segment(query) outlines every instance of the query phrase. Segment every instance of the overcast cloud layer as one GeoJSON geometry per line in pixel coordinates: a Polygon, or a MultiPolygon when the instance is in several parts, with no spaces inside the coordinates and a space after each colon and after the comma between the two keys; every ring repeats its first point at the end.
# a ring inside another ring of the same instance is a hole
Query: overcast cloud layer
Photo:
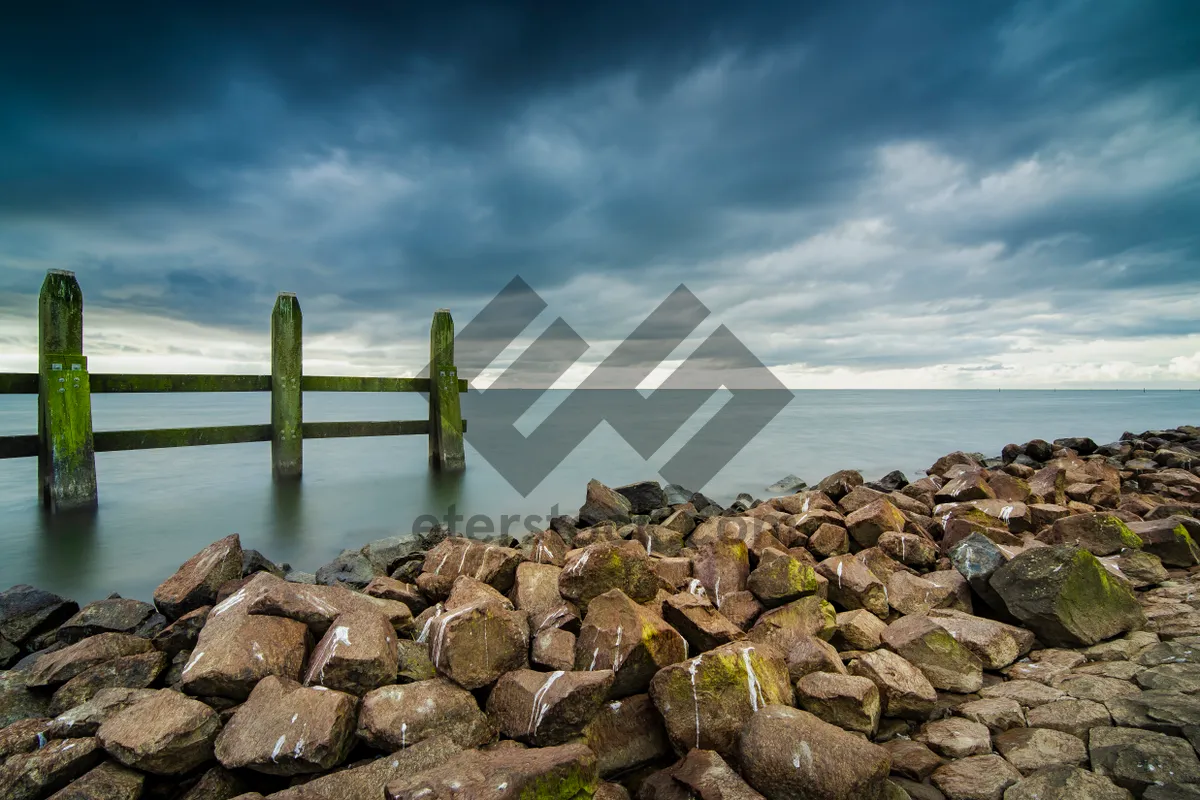
{"type": "Polygon", "coordinates": [[[576,382],[682,282],[713,312],[677,357],[723,323],[791,388],[904,387],[1196,386],[1200,370],[1200,4],[1189,0],[1096,0],[1092,2],[687,2],[647,3],[428,3],[412,9],[350,13],[292,2],[253,12],[215,2],[183,12],[166,2],[131,11],[9,11],[0,30],[0,371],[34,368],[36,292],[46,268],[74,269],[86,294],[88,351],[93,371],[266,371],[268,314],[277,290],[297,291],[304,311],[308,373],[414,375],[424,364],[432,309],[450,306],[461,326],[518,274],[549,306],[483,377],[487,379],[560,315],[592,347],[560,385],[576,382]]]}

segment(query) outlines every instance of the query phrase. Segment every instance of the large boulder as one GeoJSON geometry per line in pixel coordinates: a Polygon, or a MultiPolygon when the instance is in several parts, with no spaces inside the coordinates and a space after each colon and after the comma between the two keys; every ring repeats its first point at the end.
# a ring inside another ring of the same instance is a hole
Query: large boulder
{"type": "Polygon", "coordinates": [[[508,608],[501,602],[484,597],[461,607],[447,610],[433,618],[428,637],[430,660],[438,671],[465,689],[474,690],[490,685],[506,672],[527,666],[529,650],[529,625],[526,613],[508,608]]]}
{"type": "Polygon", "coordinates": [[[0,593],[0,637],[18,646],[22,645],[29,639],[64,622],[78,612],[79,608],[75,602],[46,591],[40,590],[25,584],[18,584],[0,593]]]}
{"type": "Polygon", "coordinates": [[[529,670],[518,670],[505,674],[492,690],[487,700],[487,713],[503,736],[541,747],[552,746],[565,743],[581,733],[603,704],[613,683],[614,674],[611,670],[585,671],[556,671],[548,674],[529,670]]]}
{"type": "Polygon", "coordinates": [[[873,736],[878,726],[881,711],[880,694],[875,684],[867,678],[827,672],[814,672],[800,678],[796,684],[797,704],[803,709],[840,728],[873,736]]]}
{"type": "Polygon", "coordinates": [[[304,683],[308,685],[319,685],[357,695],[362,695],[377,687],[395,682],[399,665],[399,653],[395,630],[383,614],[372,609],[360,609],[339,615],[312,653],[304,683]]]}
{"type": "Polygon", "coordinates": [[[951,632],[926,616],[908,616],[900,619],[888,626],[880,638],[884,645],[918,667],[935,688],[962,693],[978,692],[982,685],[982,664],[977,656],[958,642],[951,632]]]}
{"type": "Polygon", "coordinates": [[[585,745],[576,743],[554,747],[520,749],[507,747],[487,751],[473,750],[464,751],[436,768],[389,782],[384,793],[387,800],[429,800],[455,797],[470,798],[474,800],[509,800],[513,798],[530,798],[565,799],[593,797],[599,783],[596,755],[585,745]]]}
{"type": "Polygon", "coordinates": [[[848,669],[852,675],[868,678],[877,686],[880,692],[883,713],[892,717],[923,719],[928,717],[933,711],[938,698],[935,688],[920,670],[901,656],[883,649],[862,654],[850,662],[848,669]]]}
{"type": "Polygon", "coordinates": [[[758,711],[745,724],[740,736],[741,772],[751,786],[770,800],[881,800],[887,796],[887,779],[892,759],[887,750],[821,720],[813,714],[781,705],[771,705],[758,711]]]}
{"type": "Polygon", "coordinates": [[[668,734],[677,752],[684,755],[692,747],[713,750],[727,757],[735,756],[739,734],[748,716],[767,706],[779,704],[791,705],[793,692],[784,655],[772,646],[739,642],[722,646],[690,660],[666,667],[656,674],[650,685],[650,693],[665,722],[668,734]]]}
{"type": "Polygon", "coordinates": [[[594,598],[616,588],[638,603],[647,602],[656,596],[660,583],[644,548],[635,542],[620,540],[600,543],[570,552],[559,576],[559,592],[563,598],[577,602],[584,610],[594,598]]]}
{"type": "Polygon", "coordinates": [[[1002,597],[1009,612],[1037,634],[1044,644],[1068,646],[1090,645],[1145,624],[1145,616],[1134,595],[1123,583],[1111,576],[1095,556],[1086,550],[1069,546],[1033,548],[1017,556],[994,573],[988,584],[1002,597]]]}
{"type": "Polygon", "coordinates": [[[299,681],[311,641],[308,628],[296,620],[260,615],[249,615],[236,608],[219,615],[219,604],[211,614],[200,634],[196,646],[183,670],[181,688],[189,694],[224,697],[239,700],[247,698],[260,680],[271,674],[299,681]]]}
{"type": "Polygon", "coordinates": [[[517,567],[522,559],[521,551],[460,537],[452,537],[444,540],[426,553],[422,572],[417,582],[424,594],[439,600],[447,596],[456,578],[460,576],[469,576],[491,586],[502,593],[508,592],[512,587],[517,567]]]}
{"type": "Polygon", "coordinates": [[[583,739],[597,756],[599,774],[604,777],[620,774],[644,765],[665,759],[672,754],[672,749],[661,717],[648,694],[640,694],[603,704],[584,730],[583,739]]]}
{"type": "Polygon", "coordinates": [[[493,727],[471,693],[447,680],[439,678],[409,684],[384,686],[368,693],[363,699],[358,719],[357,735],[370,746],[387,751],[407,748],[419,742],[439,736],[446,736],[459,747],[467,749],[484,745],[496,737],[493,727]]]}
{"type": "Polygon", "coordinates": [[[142,771],[162,775],[181,775],[212,759],[214,740],[221,726],[219,716],[208,706],[173,690],[162,690],[114,715],[100,725],[97,735],[100,744],[111,756],[125,765],[142,771]]]}
{"type": "Polygon", "coordinates": [[[613,697],[622,697],[646,691],[654,675],[663,668],[686,659],[687,645],[683,637],[659,616],[638,604],[617,588],[596,597],[591,603],[576,641],[575,670],[611,670],[616,674],[610,692],[613,697]]]}
{"type": "Polygon", "coordinates": [[[1086,550],[1097,556],[1107,556],[1127,548],[1140,549],[1144,542],[1118,517],[1108,512],[1093,512],[1064,517],[1055,522],[1038,536],[1039,540],[1052,545],[1073,545],[1086,550]]]}
{"type": "Polygon", "coordinates": [[[593,478],[587,484],[585,501],[578,514],[579,527],[588,527],[604,522],[629,523],[631,513],[649,513],[647,512],[633,512],[631,500],[617,490],[612,489],[593,478]]]}
{"type": "Polygon", "coordinates": [[[999,670],[1011,664],[1031,650],[1035,642],[1035,635],[1026,629],[950,609],[934,609],[928,615],[930,621],[942,627],[961,645],[976,655],[986,670],[999,670]]]}
{"type": "Polygon", "coordinates": [[[123,657],[147,652],[152,649],[150,642],[145,638],[119,633],[102,633],[85,639],[56,651],[48,653],[37,660],[29,673],[27,685],[33,687],[47,687],[62,684],[93,667],[123,657]]]}
{"type": "Polygon", "coordinates": [[[232,534],[209,545],[188,560],[170,577],[156,588],[154,595],[154,602],[159,611],[169,619],[175,619],[192,610],[215,603],[218,591],[223,584],[241,577],[243,554],[239,534],[232,534]]]}
{"type": "Polygon", "coordinates": [[[40,749],[14,755],[0,765],[0,785],[4,790],[5,800],[39,800],[62,788],[94,767],[103,758],[103,752],[94,738],[56,739],[40,749]]]}

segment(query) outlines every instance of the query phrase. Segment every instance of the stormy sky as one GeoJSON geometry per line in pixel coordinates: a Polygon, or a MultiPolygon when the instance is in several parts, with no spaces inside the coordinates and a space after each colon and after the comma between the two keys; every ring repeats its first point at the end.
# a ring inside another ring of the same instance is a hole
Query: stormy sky
{"type": "Polygon", "coordinates": [[[686,2],[391,3],[353,12],[325,4],[147,4],[138,7],[29,4],[0,24],[0,370],[34,369],[37,288],[49,267],[76,271],[86,297],[86,347],[93,371],[266,372],[268,315],[277,291],[296,291],[305,315],[305,372],[410,376],[425,365],[431,311],[449,306],[461,327],[518,275],[545,301],[545,309],[481,377],[481,386],[560,316],[589,347],[559,386],[578,381],[682,283],[711,313],[656,374],[658,380],[722,324],[792,388],[1195,387],[1200,371],[1200,4],[1189,0],[1095,0],[1091,2],[686,2]]]}

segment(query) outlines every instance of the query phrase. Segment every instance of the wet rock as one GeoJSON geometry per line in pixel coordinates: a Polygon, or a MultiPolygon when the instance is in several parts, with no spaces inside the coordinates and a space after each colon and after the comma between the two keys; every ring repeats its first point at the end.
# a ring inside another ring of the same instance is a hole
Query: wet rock
{"type": "Polygon", "coordinates": [[[650,685],[650,695],[663,717],[668,734],[677,752],[683,754],[694,746],[733,756],[736,751],[737,738],[748,716],[771,704],[791,704],[793,694],[785,659],[779,651],[771,646],[746,643],[732,643],[700,655],[693,659],[666,667],[656,674],[650,685]]]}
{"type": "Polygon", "coordinates": [[[465,575],[487,584],[504,594],[512,588],[517,566],[523,560],[520,551],[460,537],[446,539],[426,553],[421,575],[417,582],[423,593],[436,599],[447,597],[456,577],[465,575]]]}
{"type": "Polygon", "coordinates": [[[1087,550],[1096,556],[1104,556],[1116,553],[1125,548],[1141,548],[1142,541],[1118,516],[1104,512],[1095,512],[1064,517],[1058,520],[1048,529],[1039,534],[1038,539],[1050,545],[1072,545],[1087,550]]]}
{"type": "Polygon", "coordinates": [[[750,718],[740,736],[742,774],[752,787],[771,800],[825,800],[835,798],[883,798],[891,758],[886,750],[825,722],[810,713],[774,704],[763,709],[750,718]]]}
{"type": "Polygon", "coordinates": [[[886,650],[878,650],[863,654],[851,661],[848,667],[850,674],[868,678],[876,685],[880,692],[883,713],[888,716],[915,719],[925,719],[931,714],[938,699],[935,688],[920,670],[901,656],[886,650]]]}
{"type": "Polygon", "coordinates": [[[834,641],[850,650],[874,650],[881,646],[881,637],[888,625],[872,613],[862,609],[857,610],[838,613],[835,620],[837,628],[834,641]]]}
{"type": "Polygon", "coordinates": [[[972,756],[949,763],[936,770],[931,777],[932,782],[950,800],[1001,800],[1007,788],[1017,783],[1021,778],[1021,774],[1001,756],[992,754],[972,756]]]}
{"type": "Polygon", "coordinates": [[[948,691],[967,693],[978,691],[982,685],[982,664],[977,656],[958,642],[951,633],[928,617],[913,616],[901,618],[887,627],[880,639],[884,645],[918,667],[934,687],[948,691]]]}
{"type": "Polygon", "coordinates": [[[788,667],[790,679],[794,682],[811,673],[824,672],[849,675],[834,647],[827,642],[814,636],[797,636],[793,641],[791,648],[786,652],[785,659],[788,667]]]}
{"type": "Polygon", "coordinates": [[[1009,698],[983,698],[962,704],[955,709],[956,714],[971,721],[984,725],[993,733],[999,733],[1014,728],[1026,726],[1026,717],[1019,703],[1009,698]]]}
{"type": "Polygon", "coordinates": [[[1118,785],[1140,794],[1150,785],[1165,783],[1200,783],[1200,764],[1193,749],[1186,740],[1153,732],[1128,728],[1102,727],[1091,731],[1089,739],[1089,753],[1093,772],[1110,778],[1118,785]]]}
{"type": "Polygon", "coordinates": [[[165,654],[156,650],[103,662],[81,673],[57,689],[51,701],[50,712],[56,716],[90,699],[102,689],[111,688],[143,689],[151,686],[166,667],[167,659],[165,654]]]}
{"type": "Polygon", "coordinates": [[[1034,548],[1022,553],[995,572],[988,583],[1003,599],[1009,611],[1035,633],[1045,644],[1070,646],[1093,644],[1144,624],[1145,616],[1129,589],[1111,578],[1095,556],[1083,549],[1066,546],[1034,548]]]}
{"type": "Polygon", "coordinates": [[[18,646],[37,635],[58,626],[78,612],[79,608],[75,602],[46,591],[40,590],[26,584],[18,584],[0,593],[0,637],[18,646]]]}
{"type": "Polygon", "coordinates": [[[457,746],[465,749],[484,745],[495,738],[495,730],[471,693],[441,678],[404,685],[384,686],[367,694],[363,699],[358,721],[357,735],[370,746],[387,751],[402,749],[437,736],[446,736],[457,746]]]}
{"type": "Polygon", "coordinates": [[[571,552],[559,577],[559,592],[563,598],[577,602],[584,610],[594,598],[616,588],[638,603],[646,602],[654,598],[660,585],[643,547],[629,540],[596,544],[571,552]]]}
{"type": "Polygon", "coordinates": [[[244,704],[238,708],[217,738],[215,748],[216,759],[228,769],[245,768],[272,775],[295,775],[326,770],[344,761],[352,745],[356,719],[356,699],[338,691],[304,687],[292,680],[271,675],[264,678],[257,684],[244,704]]]}
{"type": "Polygon", "coordinates": [[[425,800],[458,796],[475,800],[505,800],[512,798],[543,796],[569,798],[593,796],[599,783],[596,755],[583,744],[570,744],[556,747],[520,749],[509,748],[486,751],[464,751],[436,768],[390,782],[386,788],[386,800],[425,800]]]}
{"type": "Polygon", "coordinates": [[[165,620],[160,617],[156,621],[152,618],[156,616],[154,606],[133,599],[113,598],[90,603],[62,624],[57,631],[58,640],[70,645],[101,633],[117,633],[144,636],[152,635],[165,626],[165,620]]]}
{"type": "Polygon", "coordinates": [[[867,678],[823,672],[813,672],[799,679],[796,684],[796,700],[798,706],[826,721],[846,730],[859,732],[873,737],[878,726],[881,708],[879,691],[875,684],[867,678]]]}
{"type": "Polygon", "coordinates": [[[163,615],[173,620],[190,611],[215,604],[219,587],[228,582],[242,577],[243,555],[239,534],[232,534],[209,545],[186,561],[174,574],[156,588],[154,595],[154,604],[163,615]]]}
{"type": "Polygon", "coordinates": [[[672,774],[675,780],[687,787],[702,800],[762,800],[762,795],[752,789],[728,764],[720,755],[712,751],[693,749],[673,770],[672,774]]]}
{"type": "Polygon", "coordinates": [[[678,631],[687,642],[692,652],[704,652],[724,644],[745,638],[745,633],[732,623],[717,610],[708,599],[688,592],[681,592],[667,598],[663,605],[663,619],[678,631]]]}
{"type": "Polygon", "coordinates": [[[556,671],[548,674],[529,670],[518,670],[506,674],[497,683],[488,698],[487,713],[503,736],[540,747],[562,744],[580,734],[600,709],[613,683],[614,673],[608,669],[590,672],[556,671]]]}
{"type": "Polygon", "coordinates": [[[925,744],[935,752],[950,759],[960,759],[968,756],[986,754],[992,751],[990,732],[986,725],[961,717],[950,717],[926,723],[914,736],[914,740],[925,744]]]}
{"type": "Polygon", "coordinates": [[[1116,786],[1111,780],[1075,766],[1063,765],[1049,767],[1021,780],[1005,792],[1003,800],[1047,800],[1051,798],[1058,800],[1131,800],[1131,796],[1127,790],[1116,786]]]}
{"type": "Polygon", "coordinates": [[[874,547],[883,533],[903,531],[906,523],[904,516],[888,499],[882,497],[846,516],[846,527],[851,537],[862,547],[874,547]]]}
{"type": "Polygon", "coordinates": [[[91,668],[120,657],[144,653],[152,649],[147,639],[120,633],[103,633],[85,639],[40,658],[30,671],[27,685],[33,687],[55,686],[64,683],[91,668]]]}
{"type": "Polygon", "coordinates": [[[90,770],[101,760],[103,752],[93,738],[56,739],[42,748],[30,752],[13,755],[0,766],[0,787],[4,787],[6,800],[38,800],[64,787],[90,770]]]}
{"type": "Polygon", "coordinates": [[[138,772],[127,768],[113,762],[105,762],[95,767],[82,776],[51,796],[48,800],[137,800],[142,796],[145,776],[138,772]]]}
{"type": "Polygon", "coordinates": [[[847,610],[864,608],[882,618],[888,615],[889,607],[886,587],[862,562],[850,555],[830,557],[817,565],[817,572],[829,581],[828,593],[831,601],[847,610]]]}
{"type": "Polygon", "coordinates": [[[1087,764],[1088,752],[1083,740],[1069,733],[1046,728],[1021,728],[1009,730],[998,735],[995,740],[996,749],[1023,775],[1029,775],[1043,768],[1062,765],[1079,766],[1087,764]]]}
{"type": "Polygon", "coordinates": [[[212,606],[202,606],[185,613],[165,628],[153,636],[152,643],[154,648],[172,657],[182,651],[194,649],[195,644],[211,610],[212,606]]]}
{"type": "Polygon", "coordinates": [[[126,766],[145,772],[163,775],[183,774],[212,759],[214,740],[220,728],[220,719],[210,707],[173,690],[163,690],[112,715],[99,727],[97,738],[102,747],[114,758],[126,766]]]}
{"type": "Polygon", "coordinates": [[[181,687],[188,694],[245,699],[260,680],[271,674],[299,681],[310,644],[309,630],[305,625],[294,620],[277,617],[244,614],[235,609],[222,613],[220,604],[210,614],[182,674],[181,687]]]}
{"type": "Polygon", "coordinates": [[[684,638],[660,617],[639,605],[617,588],[595,598],[590,604],[576,643],[575,670],[613,670],[615,677],[611,690],[612,697],[621,697],[644,692],[658,671],[685,658],[687,650],[684,638]]]}
{"type": "Polygon", "coordinates": [[[529,624],[525,612],[507,609],[500,603],[483,600],[454,610],[447,610],[434,618],[428,636],[430,660],[439,672],[466,689],[476,689],[490,685],[506,672],[526,667],[529,648],[529,624]]]}
{"type": "Polygon", "coordinates": [[[609,521],[622,524],[630,522],[630,516],[633,512],[631,500],[592,478],[587,485],[585,502],[578,513],[579,527],[589,527],[599,523],[609,521]]]}

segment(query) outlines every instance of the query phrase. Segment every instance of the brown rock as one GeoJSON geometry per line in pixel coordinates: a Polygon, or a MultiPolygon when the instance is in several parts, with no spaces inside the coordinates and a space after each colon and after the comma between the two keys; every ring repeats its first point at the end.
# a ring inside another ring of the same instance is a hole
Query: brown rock
{"type": "Polygon", "coordinates": [[[814,636],[800,636],[795,638],[791,647],[785,656],[790,678],[794,682],[811,673],[824,672],[848,675],[847,671],[834,647],[827,642],[814,636]]]}
{"type": "Polygon", "coordinates": [[[929,612],[929,620],[946,630],[956,641],[979,658],[984,668],[990,670],[1002,669],[1030,651],[1035,641],[1034,635],[1025,629],[949,609],[937,609],[929,612]]]}
{"type": "Polygon", "coordinates": [[[546,564],[560,567],[564,564],[566,555],[570,548],[560,534],[553,530],[536,531],[529,539],[523,547],[526,556],[533,564],[546,564]]]}
{"type": "Polygon", "coordinates": [[[768,608],[774,608],[805,596],[818,593],[817,577],[812,567],[781,551],[771,548],[766,548],[760,557],[758,566],[749,574],[747,588],[768,608]]]}
{"type": "Polygon", "coordinates": [[[919,668],[933,686],[948,691],[967,693],[978,691],[982,685],[982,665],[979,658],[961,644],[946,630],[927,617],[914,616],[901,618],[887,627],[881,637],[882,643],[919,668]]]}
{"type": "Polygon", "coordinates": [[[434,620],[429,633],[430,660],[439,672],[467,690],[491,685],[505,672],[526,667],[529,648],[529,626],[525,612],[505,609],[500,603],[482,601],[440,614],[434,620]]]}
{"type": "Polygon", "coordinates": [[[523,559],[520,551],[459,537],[446,538],[427,552],[418,584],[426,595],[439,600],[447,595],[455,579],[461,575],[469,576],[489,585],[503,593],[512,588],[516,568],[523,559]]]}
{"type": "Polygon", "coordinates": [[[1061,545],[1066,544],[1080,547],[1098,556],[1106,556],[1118,552],[1124,548],[1140,548],[1143,542],[1119,517],[1107,512],[1095,512],[1063,517],[1037,536],[1039,540],[1052,545],[1061,545]]]}
{"type": "Polygon", "coordinates": [[[189,651],[194,649],[195,644],[211,610],[212,606],[205,605],[187,612],[154,636],[152,641],[154,648],[172,657],[183,651],[189,651]]]}
{"type": "Polygon", "coordinates": [[[371,580],[363,590],[364,594],[375,598],[403,603],[414,617],[428,607],[428,603],[415,584],[405,582],[385,576],[377,576],[371,580]]]}
{"type": "Polygon", "coordinates": [[[1127,790],[1116,786],[1111,780],[1080,768],[1071,766],[1047,767],[1022,780],[1005,792],[1004,800],[1045,800],[1050,797],[1059,800],[1131,800],[1132,796],[1127,790]]]}
{"type": "Polygon", "coordinates": [[[270,675],[259,682],[243,705],[239,707],[216,739],[215,754],[220,764],[230,769],[246,768],[273,775],[294,775],[328,770],[344,760],[352,746],[356,719],[356,698],[338,691],[304,687],[295,681],[270,675]]]}
{"type": "Polygon", "coordinates": [[[6,800],[38,800],[62,788],[94,767],[103,757],[95,739],[89,738],[53,740],[44,747],[30,752],[13,755],[0,766],[0,787],[4,787],[6,800]]]}
{"type": "Polygon", "coordinates": [[[385,686],[368,693],[363,699],[356,732],[369,746],[389,751],[405,748],[437,736],[446,736],[459,747],[466,749],[484,745],[495,738],[495,730],[471,693],[441,678],[404,685],[385,686]]]}
{"type": "Polygon", "coordinates": [[[1067,697],[1064,692],[1031,680],[1011,680],[984,687],[979,691],[982,697],[1003,697],[1015,700],[1026,708],[1032,708],[1067,697]]]}
{"type": "Polygon", "coordinates": [[[150,689],[117,689],[102,689],[90,700],[60,715],[53,720],[47,731],[48,738],[76,738],[94,736],[103,722],[115,714],[156,694],[158,690],[150,689]]]}
{"type": "Polygon", "coordinates": [[[908,739],[894,739],[882,744],[892,757],[891,769],[893,774],[900,775],[915,781],[922,781],[929,777],[936,769],[945,763],[943,759],[922,743],[908,739]]]}
{"type": "Polygon", "coordinates": [[[826,523],[820,525],[809,538],[806,547],[819,558],[826,558],[849,553],[849,535],[847,530],[839,525],[826,523]]]}
{"type": "Polygon", "coordinates": [[[925,723],[913,739],[927,745],[937,753],[951,759],[958,759],[973,755],[987,754],[991,752],[990,730],[984,725],[962,717],[950,717],[925,723]]]}
{"type": "Polygon", "coordinates": [[[503,676],[490,693],[487,706],[488,716],[504,736],[540,747],[563,744],[581,733],[601,707],[613,683],[614,673],[609,670],[586,672],[556,671],[548,674],[527,670],[516,670],[503,676]]]}
{"type": "Polygon", "coordinates": [[[832,605],[816,596],[809,596],[765,613],[759,617],[747,636],[749,640],[774,646],[782,652],[787,653],[801,637],[812,636],[828,640],[834,634],[836,614],[832,605]]]}
{"type": "Polygon", "coordinates": [[[861,609],[855,610],[838,613],[836,617],[836,631],[834,641],[849,650],[873,650],[881,646],[881,636],[888,626],[871,612],[861,609]]]}
{"type": "Polygon", "coordinates": [[[51,701],[50,712],[56,716],[92,698],[98,691],[108,688],[122,688],[141,689],[151,686],[165,668],[167,661],[165,654],[156,650],[101,663],[81,673],[57,689],[51,701]]]}
{"type": "Polygon", "coordinates": [[[361,800],[365,798],[383,798],[386,784],[438,767],[463,750],[446,737],[437,736],[369,762],[337,771],[270,795],[270,800],[361,800]]]}
{"type": "Polygon", "coordinates": [[[995,742],[996,749],[1025,776],[1043,768],[1062,765],[1079,766],[1086,764],[1088,755],[1086,746],[1081,739],[1071,734],[1047,728],[1018,728],[997,735],[995,742]]]}
{"type": "Polygon", "coordinates": [[[591,600],[613,589],[619,589],[637,603],[647,602],[655,597],[660,584],[643,547],[627,540],[595,544],[570,553],[559,577],[559,592],[563,598],[576,602],[585,610],[591,600]]]}
{"type": "Polygon", "coordinates": [[[188,560],[154,591],[154,604],[168,619],[175,619],[188,612],[215,603],[218,589],[227,582],[240,578],[242,574],[242,550],[239,534],[232,534],[209,545],[188,560]]]}
{"type": "Polygon", "coordinates": [[[188,694],[245,699],[260,680],[271,674],[299,681],[310,644],[309,630],[303,623],[286,618],[244,614],[239,609],[220,614],[219,604],[211,614],[182,673],[181,688],[188,694]]]}
{"type": "Polygon", "coordinates": [[[750,788],[719,754],[706,750],[693,749],[674,769],[672,774],[675,780],[692,790],[701,800],[762,800],[762,795],[750,788]]]}
{"type": "Polygon", "coordinates": [[[887,591],[884,585],[861,561],[850,555],[830,557],[817,565],[817,572],[829,581],[828,594],[831,601],[847,610],[864,608],[880,617],[886,617],[889,610],[887,591]]]}
{"type": "Polygon", "coordinates": [[[115,597],[90,603],[61,625],[56,632],[57,640],[66,644],[74,644],[86,638],[105,633],[119,633],[140,636],[150,636],[166,625],[166,618],[156,614],[154,606],[137,600],[115,597]]]}
{"type": "Polygon", "coordinates": [[[992,733],[999,733],[1013,728],[1026,726],[1025,715],[1019,703],[1009,698],[984,698],[967,702],[955,708],[955,713],[964,718],[986,726],[992,733]]]}
{"type": "Polygon", "coordinates": [[[741,630],[748,631],[764,612],[764,607],[750,591],[746,590],[721,595],[720,603],[716,604],[719,611],[724,617],[741,630]]]}
{"type": "Polygon", "coordinates": [[[399,654],[396,634],[390,622],[383,614],[373,610],[360,609],[339,615],[313,652],[304,682],[308,686],[318,685],[360,696],[380,686],[395,682],[399,665],[399,654]]]}
{"type": "Polygon", "coordinates": [[[596,755],[582,743],[555,747],[520,749],[505,748],[488,751],[464,751],[437,768],[393,781],[386,786],[386,800],[429,800],[456,796],[476,800],[507,800],[511,798],[532,797],[548,792],[550,797],[575,798],[593,796],[599,783],[596,755]]]}
{"type": "Polygon", "coordinates": [[[515,607],[528,615],[532,630],[537,630],[539,624],[548,614],[562,606],[564,602],[559,592],[558,583],[562,568],[549,564],[541,564],[530,562],[523,562],[516,569],[514,586],[511,594],[515,607]]]}
{"type": "Polygon", "coordinates": [[[869,504],[848,515],[846,519],[846,527],[851,537],[862,547],[875,547],[882,534],[891,531],[896,532],[904,530],[906,521],[902,513],[885,497],[880,497],[869,504]]]}
{"type": "Polygon", "coordinates": [[[800,707],[825,721],[847,730],[874,736],[878,726],[881,709],[879,692],[875,684],[867,678],[823,672],[814,672],[799,679],[796,684],[796,700],[800,707]]]}
{"type": "Polygon", "coordinates": [[[555,628],[549,628],[536,634],[532,639],[530,661],[534,666],[552,670],[569,670],[574,668],[576,643],[576,635],[566,630],[555,628]]]}
{"type": "Polygon", "coordinates": [[[863,654],[849,663],[849,673],[871,679],[880,690],[883,713],[893,717],[923,719],[931,714],[937,701],[937,692],[921,671],[915,666],[897,654],[884,650],[878,650],[863,654]]]}
{"type": "Polygon", "coordinates": [[[1028,726],[1032,728],[1046,728],[1071,734],[1085,741],[1092,728],[1112,725],[1112,720],[1106,706],[1097,702],[1072,698],[1064,698],[1040,705],[1030,709],[1026,715],[1028,726]]]}
{"type": "Polygon", "coordinates": [[[663,619],[678,631],[685,639],[693,652],[704,652],[724,644],[745,638],[743,631],[734,625],[715,608],[706,597],[701,597],[688,592],[683,592],[669,597],[663,604],[663,619]]]}
{"type": "Polygon", "coordinates": [[[1006,789],[1021,780],[1021,774],[1001,756],[990,754],[973,756],[949,763],[936,770],[931,777],[933,783],[951,800],[1002,800],[1006,789]]]}
{"type": "Polygon", "coordinates": [[[145,775],[112,762],[105,762],[97,766],[64,788],[50,796],[49,800],[138,800],[142,795],[145,775]]]}
{"type": "Polygon", "coordinates": [[[576,642],[575,670],[611,670],[616,674],[610,693],[615,698],[644,692],[650,684],[651,678],[663,668],[686,658],[686,643],[682,636],[661,618],[639,605],[619,590],[612,590],[593,599],[576,642]]]}
{"type": "Polygon", "coordinates": [[[616,775],[670,756],[672,751],[662,719],[648,694],[640,694],[603,704],[585,729],[583,739],[597,756],[599,774],[604,777],[616,775]]]}
{"type": "Polygon", "coordinates": [[[995,499],[995,493],[986,480],[986,474],[983,470],[973,469],[964,472],[947,483],[933,495],[936,503],[960,502],[976,500],[995,499]]]}
{"type": "Polygon", "coordinates": [[[164,775],[178,775],[189,771],[211,759],[213,752],[213,742],[220,727],[220,720],[215,712],[206,705],[172,690],[162,690],[108,718],[99,728],[97,738],[102,747],[112,756],[126,766],[145,772],[164,775]]]}
{"type": "Polygon", "coordinates": [[[32,687],[55,686],[66,682],[87,670],[98,665],[118,658],[147,652],[152,649],[148,639],[121,633],[103,633],[85,639],[39,658],[30,672],[28,685],[32,687]]]}
{"type": "Polygon", "coordinates": [[[724,597],[733,593],[746,590],[750,568],[749,550],[743,541],[717,540],[703,544],[693,562],[693,572],[696,579],[704,589],[708,597],[720,608],[724,597]]]}
{"type": "Polygon", "coordinates": [[[903,531],[889,531],[882,533],[878,540],[877,546],[890,557],[908,566],[919,567],[927,567],[936,563],[939,554],[936,545],[931,541],[923,536],[903,531]]]}
{"type": "Polygon", "coordinates": [[[257,573],[251,581],[213,609],[212,615],[217,617],[236,612],[281,617],[301,622],[308,626],[314,637],[322,637],[339,614],[363,608],[376,609],[387,616],[398,633],[406,633],[413,629],[413,616],[408,606],[401,602],[367,595],[338,586],[296,584],[283,581],[268,573],[257,573]]]}

